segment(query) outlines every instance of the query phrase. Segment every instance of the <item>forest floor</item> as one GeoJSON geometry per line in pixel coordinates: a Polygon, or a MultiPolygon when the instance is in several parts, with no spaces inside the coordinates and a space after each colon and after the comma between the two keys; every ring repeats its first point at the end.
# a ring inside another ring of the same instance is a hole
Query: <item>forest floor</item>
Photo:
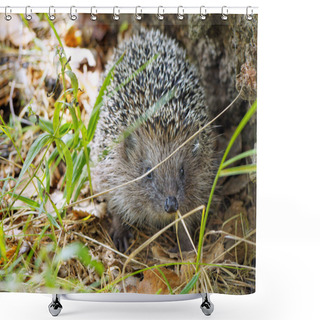
{"type": "MultiPolygon", "coordinates": [[[[89,198],[92,193],[89,164],[86,151],[90,141],[83,138],[87,134],[90,138],[90,123],[93,107],[96,103],[105,63],[110,58],[117,43],[131,36],[132,30],[130,23],[124,22],[116,29],[104,22],[94,25],[85,23],[81,19],[74,23],[66,22],[67,17],[60,17],[54,24],[58,37],[44,16],[36,16],[31,22],[9,23],[0,18],[0,190],[0,291],[56,292],[61,291],[86,292],[130,292],[167,294],[171,293],[212,292],[235,294],[253,293],[255,289],[255,230],[256,226],[255,173],[221,176],[214,201],[208,216],[200,260],[197,250],[201,231],[199,226],[194,236],[195,250],[188,253],[172,253],[166,250],[175,244],[176,234],[174,227],[158,234],[149,228],[141,230],[134,226],[129,251],[123,254],[117,251],[109,235],[111,220],[109,215],[100,217],[102,203],[98,204],[89,198]],[[156,234],[156,238],[148,242],[156,234]]],[[[221,154],[225,150],[236,128],[231,126],[218,138],[221,154]]],[[[241,134],[233,144],[228,160],[241,154],[241,134]]],[[[250,152],[249,163],[254,163],[255,152],[250,152]]],[[[244,157],[234,163],[243,164],[244,157]]],[[[15,17],[16,22],[22,18],[15,17]]]]}

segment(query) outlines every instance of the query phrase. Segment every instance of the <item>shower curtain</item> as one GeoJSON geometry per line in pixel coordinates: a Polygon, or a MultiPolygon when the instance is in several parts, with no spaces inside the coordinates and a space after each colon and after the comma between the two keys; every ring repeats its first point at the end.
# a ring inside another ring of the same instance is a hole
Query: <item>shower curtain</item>
{"type": "Polygon", "coordinates": [[[200,293],[248,294],[255,292],[256,178],[257,15],[229,14],[185,14],[181,11],[176,14],[120,14],[115,10],[114,14],[39,14],[25,15],[11,14],[11,19],[0,16],[0,291],[25,292],[189,294],[200,293]]]}

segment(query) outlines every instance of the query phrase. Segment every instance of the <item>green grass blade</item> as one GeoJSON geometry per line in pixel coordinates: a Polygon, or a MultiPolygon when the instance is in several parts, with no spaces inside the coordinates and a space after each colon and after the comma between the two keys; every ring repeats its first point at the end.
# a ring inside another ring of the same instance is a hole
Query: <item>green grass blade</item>
{"type": "Polygon", "coordinates": [[[82,170],[80,178],[76,188],[75,189],[74,193],[73,202],[77,201],[78,197],[83,186],[86,181],[88,181],[88,171],[86,170],[82,170]]]}
{"type": "Polygon", "coordinates": [[[196,273],[189,282],[180,293],[181,294],[186,294],[190,292],[193,288],[197,282],[199,277],[199,273],[196,273]]]}
{"type": "Polygon", "coordinates": [[[79,86],[78,80],[75,74],[70,70],[66,70],[65,73],[67,74],[71,81],[71,83],[73,90],[73,94],[76,101],[77,101],[77,97],[79,86]]]}
{"type": "Polygon", "coordinates": [[[61,39],[58,34],[54,25],[50,19],[47,13],[45,13],[45,17],[47,20],[57,39],[59,43],[60,46],[63,50],[64,52],[64,49],[61,39]]]}
{"type": "Polygon", "coordinates": [[[224,162],[222,166],[222,169],[226,168],[226,167],[235,162],[247,157],[254,156],[257,152],[256,148],[251,150],[247,151],[240,154],[224,162]]]}
{"type": "Polygon", "coordinates": [[[168,92],[164,95],[155,103],[143,114],[127,129],[116,139],[115,143],[117,144],[121,142],[126,138],[132,133],[146,121],[156,113],[160,108],[166,104],[174,97],[176,90],[175,86],[168,92]]]}
{"type": "Polygon", "coordinates": [[[57,138],[59,138],[59,136],[60,130],[58,128],[60,124],[60,112],[62,105],[62,104],[58,102],[56,103],[55,104],[55,108],[54,112],[52,126],[53,124],[53,131],[57,138]]]}
{"type": "Polygon", "coordinates": [[[71,194],[72,194],[74,189],[76,186],[81,175],[83,171],[83,169],[86,163],[86,157],[83,149],[81,150],[80,150],[79,154],[76,155],[76,157],[73,162],[74,163],[73,170],[72,182],[71,189],[72,187],[71,194]]]}
{"type": "Polygon", "coordinates": [[[54,217],[50,214],[51,213],[46,212],[46,215],[50,223],[58,229],[60,230],[61,228],[54,217]]]}
{"type": "Polygon", "coordinates": [[[105,78],[103,83],[99,91],[99,93],[90,116],[88,127],[88,141],[90,142],[92,139],[94,135],[100,113],[100,109],[103,103],[103,98],[106,92],[107,88],[110,84],[113,77],[113,74],[116,67],[123,59],[125,52],[124,52],[118,60],[113,66],[110,70],[105,78]]]}
{"type": "Polygon", "coordinates": [[[108,97],[111,97],[134,78],[137,75],[142,71],[151,63],[158,58],[159,54],[156,54],[152,57],[128,77],[120,84],[116,87],[116,89],[108,94],[108,97]]]}
{"type": "Polygon", "coordinates": [[[7,193],[13,197],[15,197],[15,200],[19,200],[25,203],[31,207],[35,209],[39,209],[40,207],[39,203],[29,198],[25,197],[21,195],[16,194],[12,192],[9,192],[7,193]]]}
{"type": "Polygon", "coordinates": [[[45,119],[41,117],[36,117],[35,115],[31,115],[28,120],[36,125],[38,125],[41,129],[43,131],[48,133],[52,135],[54,134],[53,128],[53,124],[52,121],[45,119]]]}
{"type": "Polygon", "coordinates": [[[160,268],[155,268],[158,270],[166,284],[168,289],[171,295],[172,293],[173,295],[173,291],[167,278],[164,273],[160,268]]]}
{"type": "Polygon", "coordinates": [[[244,174],[248,174],[256,172],[256,165],[254,164],[248,164],[250,165],[245,165],[221,170],[219,175],[220,177],[227,176],[237,175],[244,174]]]}
{"type": "Polygon", "coordinates": [[[35,157],[39,154],[40,150],[47,145],[50,141],[52,137],[51,135],[47,133],[43,133],[37,138],[31,146],[28,153],[22,168],[20,172],[18,181],[20,181],[20,180],[30,166],[35,157]]]}
{"type": "Polygon", "coordinates": [[[0,227],[0,258],[2,258],[6,261],[7,257],[6,259],[6,248],[4,235],[3,226],[1,222],[0,227]]]}
{"type": "Polygon", "coordinates": [[[61,139],[56,139],[56,144],[59,151],[60,149],[65,159],[66,165],[66,180],[65,178],[66,184],[65,190],[66,192],[66,197],[67,203],[69,203],[71,198],[72,192],[72,187],[71,189],[72,183],[73,167],[73,163],[72,159],[71,154],[67,146],[61,139]]]}

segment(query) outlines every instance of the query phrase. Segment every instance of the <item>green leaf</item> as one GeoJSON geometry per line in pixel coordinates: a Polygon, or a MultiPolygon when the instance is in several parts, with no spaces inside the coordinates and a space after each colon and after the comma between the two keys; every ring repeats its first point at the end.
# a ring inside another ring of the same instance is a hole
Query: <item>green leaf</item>
{"type": "Polygon", "coordinates": [[[26,172],[27,170],[30,166],[35,157],[39,154],[40,150],[48,144],[52,138],[52,136],[51,135],[47,133],[43,133],[37,138],[31,146],[28,153],[22,168],[19,175],[19,181],[26,172]]]}
{"type": "Polygon", "coordinates": [[[195,274],[189,282],[180,293],[181,294],[186,294],[190,292],[195,285],[198,280],[199,276],[199,272],[195,274]]]}
{"type": "Polygon", "coordinates": [[[45,161],[45,176],[46,180],[45,189],[46,189],[45,202],[46,203],[48,199],[48,195],[50,192],[50,174],[49,165],[47,161],[45,161]]]}
{"type": "Polygon", "coordinates": [[[86,181],[88,181],[88,171],[86,170],[82,170],[81,176],[79,180],[79,182],[75,190],[73,200],[74,202],[77,201],[78,197],[83,186],[86,181]]]}
{"type": "Polygon", "coordinates": [[[74,97],[77,101],[77,96],[79,87],[78,80],[75,74],[70,70],[66,70],[65,73],[67,74],[71,81],[71,83],[73,90],[74,97]]]}
{"type": "Polygon", "coordinates": [[[60,139],[59,140],[55,140],[56,142],[57,147],[60,153],[61,151],[65,159],[66,165],[66,188],[65,186],[66,193],[66,197],[67,203],[69,203],[71,198],[72,192],[71,186],[72,184],[73,164],[71,154],[66,144],[60,139]]]}
{"type": "Polygon", "coordinates": [[[79,126],[79,121],[76,114],[76,111],[73,105],[70,105],[68,108],[71,114],[74,127],[74,138],[73,147],[74,147],[78,144],[79,140],[79,135],[80,131],[79,126]]]}
{"type": "Polygon", "coordinates": [[[37,118],[37,117],[33,115],[29,117],[29,121],[30,121],[35,124],[39,125],[39,126],[44,132],[48,132],[49,134],[53,135],[54,131],[53,130],[53,125],[52,121],[50,121],[41,117],[37,118]],[[38,124],[37,122],[38,120],[38,124]]]}
{"type": "Polygon", "coordinates": [[[59,102],[56,102],[54,105],[55,108],[53,118],[53,131],[55,136],[59,138],[60,131],[58,130],[60,122],[60,111],[63,104],[59,102]]]}
{"type": "Polygon", "coordinates": [[[6,250],[4,234],[2,222],[0,225],[0,258],[3,258],[6,262],[7,258],[6,255],[6,250]]]}
{"type": "Polygon", "coordinates": [[[73,123],[71,123],[67,122],[69,123],[64,123],[59,129],[59,137],[63,136],[64,135],[69,132],[69,131],[74,129],[74,127],[73,123]]]}
{"type": "Polygon", "coordinates": [[[71,192],[72,194],[75,187],[83,171],[84,166],[86,163],[86,159],[85,154],[83,149],[78,153],[80,154],[76,154],[76,157],[74,161],[73,160],[74,166],[72,180],[72,188],[71,192]]]}

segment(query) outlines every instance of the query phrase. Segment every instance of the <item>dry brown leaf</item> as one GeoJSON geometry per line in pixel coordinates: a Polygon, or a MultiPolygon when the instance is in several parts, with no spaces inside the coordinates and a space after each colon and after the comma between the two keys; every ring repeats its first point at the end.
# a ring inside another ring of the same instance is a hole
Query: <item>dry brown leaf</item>
{"type": "Polygon", "coordinates": [[[245,218],[247,217],[247,212],[243,205],[242,201],[235,200],[231,205],[225,213],[224,216],[224,220],[229,222],[224,225],[223,230],[239,237],[243,237],[242,223],[241,222],[240,214],[245,218]]]}
{"type": "Polygon", "coordinates": [[[84,201],[79,206],[72,208],[72,211],[74,220],[77,220],[82,219],[90,215],[96,216],[96,208],[94,204],[90,201],[84,201]]]}
{"type": "Polygon", "coordinates": [[[174,253],[171,253],[164,249],[160,246],[157,244],[151,248],[152,252],[153,258],[160,261],[161,264],[166,263],[170,263],[177,262],[178,255],[174,253]],[[172,259],[172,255],[174,256],[172,259]]]}
{"type": "MultiPolygon", "coordinates": [[[[138,293],[152,294],[156,294],[161,289],[160,294],[170,294],[168,287],[159,271],[155,269],[152,270],[148,270],[143,272],[144,277],[142,281],[138,285],[138,293]]],[[[175,272],[170,269],[164,268],[160,268],[161,272],[162,271],[169,283],[171,288],[175,288],[180,285],[180,278],[175,272]]]]}
{"type": "Polygon", "coordinates": [[[224,253],[225,249],[223,242],[224,240],[223,238],[219,238],[221,239],[212,245],[204,247],[203,262],[208,264],[213,263],[219,263],[224,261],[225,255],[224,253]]]}
{"type": "MultiPolygon", "coordinates": [[[[250,227],[250,223],[248,217],[248,213],[244,206],[243,201],[234,201],[228,209],[225,214],[225,221],[230,220],[224,225],[223,230],[240,238],[244,238],[251,228],[250,227]]],[[[235,248],[228,252],[226,258],[241,264],[255,251],[255,247],[247,244],[238,240],[226,237],[224,244],[225,248],[228,249],[237,244],[235,248]]],[[[246,240],[255,241],[254,235],[246,240]]]]}
{"type": "Polygon", "coordinates": [[[69,29],[66,33],[65,38],[64,36],[65,44],[69,47],[77,47],[81,45],[82,41],[82,32],[78,28],[73,25],[69,29]]]}
{"type": "Polygon", "coordinates": [[[244,188],[245,188],[249,181],[249,176],[247,175],[237,175],[239,176],[230,177],[226,183],[224,183],[221,193],[223,195],[231,195],[235,194],[239,192],[244,188]]]}
{"type": "MultiPolygon", "coordinates": [[[[7,250],[6,254],[6,258],[9,259],[11,259],[14,254],[15,254],[17,247],[18,246],[13,246],[13,247],[8,250],[7,250]]],[[[4,263],[4,258],[2,258],[4,257],[0,258],[0,265],[4,263]]]]}

